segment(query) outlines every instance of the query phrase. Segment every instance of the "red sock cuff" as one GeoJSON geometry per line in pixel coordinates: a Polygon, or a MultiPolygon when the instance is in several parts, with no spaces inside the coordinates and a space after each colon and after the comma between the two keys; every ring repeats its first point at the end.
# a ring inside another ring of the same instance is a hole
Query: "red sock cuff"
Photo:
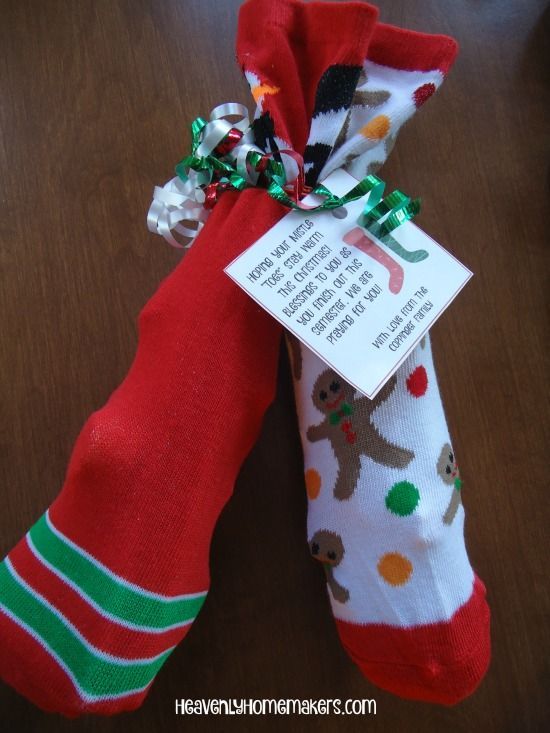
{"type": "Polygon", "coordinates": [[[237,58],[241,67],[256,74],[262,85],[268,85],[271,89],[262,109],[270,113],[275,122],[276,133],[301,153],[306,145],[319,81],[328,68],[336,64],[362,66],[366,57],[379,12],[374,6],[360,2],[314,2],[306,4],[297,0],[249,0],[240,8],[237,41],[237,58]]]}
{"type": "Polygon", "coordinates": [[[237,56],[241,64],[248,51],[256,55],[259,48],[271,40],[270,35],[281,31],[287,35],[290,43],[299,52],[325,56],[330,59],[330,63],[351,64],[361,64],[364,60],[368,46],[378,15],[378,8],[365,2],[315,2],[305,3],[300,0],[249,0],[241,6],[239,14],[239,24],[237,42],[237,56]]]}
{"type": "Polygon", "coordinates": [[[457,41],[447,35],[428,34],[400,28],[378,22],[369,46],[367,58],[374,63],[399,69],[411,71],[428,71],[437,69],[446,75],[453,64],[459,49],[457,41]]]}

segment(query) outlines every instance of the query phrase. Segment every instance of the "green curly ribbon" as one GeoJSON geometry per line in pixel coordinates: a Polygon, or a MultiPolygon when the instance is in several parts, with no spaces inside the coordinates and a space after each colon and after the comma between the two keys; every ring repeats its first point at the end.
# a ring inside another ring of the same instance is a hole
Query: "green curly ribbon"
{"type": "MultiPolygon", "coordinates": [[[[421,203],[419,198],[413,200],[399,190],[395,190],[373,207],[366,206],[359,220],[360,225],[367,229],[396,254],[407,262],[414,263],[422,261],[430,255],[423,249],[408,251],[391,236],[391,232],[406,221],[412,220],[420,210],[421,203]]],[[[372,203],[370,196],[368,204],[372,203]]]]}

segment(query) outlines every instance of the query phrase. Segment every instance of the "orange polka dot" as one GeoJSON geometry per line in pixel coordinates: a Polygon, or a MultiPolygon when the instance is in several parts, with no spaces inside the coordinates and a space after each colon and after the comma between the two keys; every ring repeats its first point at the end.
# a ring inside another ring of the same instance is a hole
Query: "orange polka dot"
{"type": "Polygon", "coordinates": [[[359,130],[360,134],[370,139],[379,140],[386,136],[390,128],[390,119],[385,115],[379,115],[375,117],[368,123],[359,130]]]}
{"type": "Polygon", "coordinates": [[[315,499],[319,494],[321,486],[321,477],[318,471],[314,469],[308,469],[305,474],[305,479],[307,495],[309,499],[315,499]]]}
{"type": "Polygon", "coordinates": [[[413,570],[412,563],[405,557],[398,553],[387,553],[380,558],[377,567],[379,573],[385,581],[391,585],[396,586],[403,585],[409,580],[413,570]]]}

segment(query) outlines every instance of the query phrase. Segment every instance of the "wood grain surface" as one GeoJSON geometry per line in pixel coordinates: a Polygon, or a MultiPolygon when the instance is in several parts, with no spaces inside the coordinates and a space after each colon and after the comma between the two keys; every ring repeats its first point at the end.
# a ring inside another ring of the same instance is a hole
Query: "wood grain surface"
{"type": "MultiPolygon", "coordinates": [[[[451,709],[400,700],[367,683],[340,647],[330,612],[321,566],[311,560],[306,542],[306,507],[301,454],[286,354],[281,354],[278,396],[267,414],[260,439],[242,469],[232,498],[217,526],[211,553],[212,587],[207,602],[188,637],[162,669],[142,709],[113,719],[87,718],[72,722],[39,711],[5,685],[0,686],[0,727],[6,730],[51,732],[294,731],[427,731],[509,733],[550,730],[549,517],[548,262],[548,14],[542,2],[502,0],[380,0],[381,20],[418,30],[451,34],[461,43],[460,57],[441,90],[404,130],[382,174],[389,184],[424,198],[419,224],[473,269],[475,277],[432,331],[441,388],[464,481],[467,543],[472,562],[486,583],[492,611],[493,661],[484,683],[470,699],[451,709]],[[174,699],[183,698],[376,698],[376,717],[175,717],[174,699]]],[[[136,347],[136,315],[181,256],[146,230],[145,218],[154,185],[165,181],[188,147],[187,123],[222,101],[252,102],[233,55],[239,0],[0,0],[0,380],[0,475],[1,479],[0,554],[5,554],[51,502],[61,486],[72,445],[88,414],[102,405],[126,373],[136,347]]]]}

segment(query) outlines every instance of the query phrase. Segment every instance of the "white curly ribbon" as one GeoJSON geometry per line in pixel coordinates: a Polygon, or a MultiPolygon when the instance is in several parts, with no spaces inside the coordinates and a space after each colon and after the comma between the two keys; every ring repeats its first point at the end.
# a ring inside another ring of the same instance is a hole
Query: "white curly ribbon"
{"type": "MultiPolygon", "coordinates": [[[[147,215],[147,228],[153,233],[161,235],[171,246],[181,249],[189,248],[209,217],[210,211],[204,207],[205,196],[202,186],[209,184],[209,173],[189,170],[187,180],[183,180],[177,176],[171,179],[162,186],[155,186],[152,202],[147,215]]],[[[254,145],[248,110],[244,105],[237,103],[224,103],[214,108],[210,114],[209,121],[201,132],[201,141],[194,154],[198,157],[209,156],[232,129],[237,129],[244,134],[241,139],[225,158],[235,163],[237,172],[252,186],[256,184],[260,174],[247,164],[248,154],[252,151],[265,155],[265,151],[254,145]],[[233,121],[229,122],[228,117],[232,117],[233,121]]],[[[297,167],[294,155],[281,150],[280,153],[287,179],[291,181],[297,176],[297,167]]]]}

